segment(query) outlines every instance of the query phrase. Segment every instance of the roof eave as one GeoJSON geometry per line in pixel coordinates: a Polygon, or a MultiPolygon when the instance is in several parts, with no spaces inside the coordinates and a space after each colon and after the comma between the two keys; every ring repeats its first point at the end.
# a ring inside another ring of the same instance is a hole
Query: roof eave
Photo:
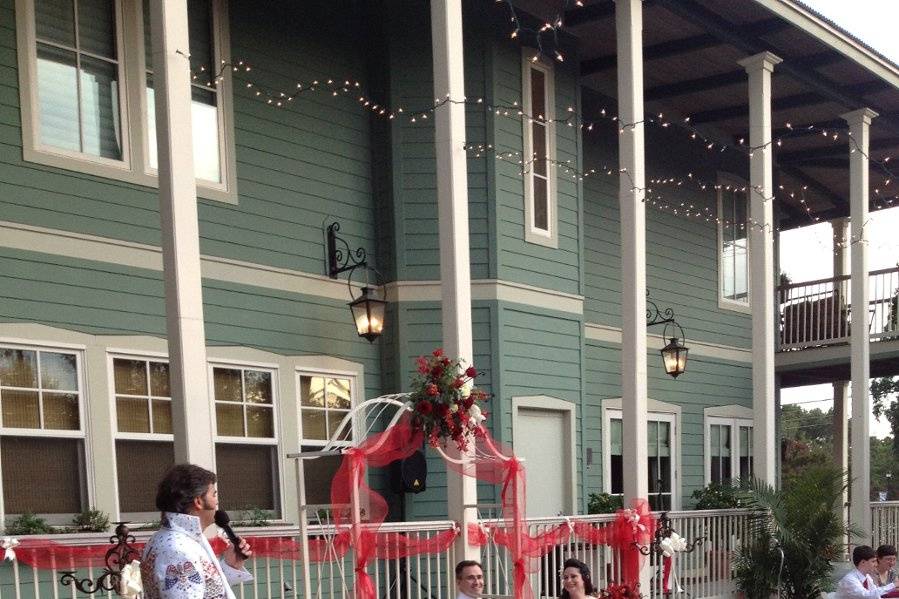
{"type": "Polygon", "coordinates": [[[899,66],[879,55],[839,28],[834,26],[806,7],[793,0],[753,0],[758,4],[823,42],[836,51],[857,63],[899,90],[899,66]]]}

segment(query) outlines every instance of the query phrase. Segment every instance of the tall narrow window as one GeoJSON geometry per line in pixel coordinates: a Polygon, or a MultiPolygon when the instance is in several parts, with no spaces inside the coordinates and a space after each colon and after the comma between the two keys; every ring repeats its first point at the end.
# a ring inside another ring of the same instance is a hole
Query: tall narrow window
{"type": "Polygon", "coordinates": [[[148,514],[156,511],[155,502],[156,484],[167,470],[175,463],[169,373],[169,365],[166,361],[132,357],[114,357],[112,360],[117,429],[115,442],[119,506],[121,512],[131,514],[148,514]]]}
{"type": "Polygon", "coordinates": [[[706,417],[706,481],[718,483],[728,482],[734,480],[749,480],[752,476],[752,440],[753,428],[750,420],[736,418],[706,417]]]}
{"type": "MultiPolygon", "coordinates": [[[[321,448],[340,431],[335,446],[349,446],[353,439],[353,428],[349,422],[344,428],[340,429],[341,424],[353,407],[353,379],[337,376],[299,374],[300,400],[301,442],[303,450],[316,450],[321,448]]],[[[340,464],[340,456],[330,456],[305,461],[305,468],[307,503],[317,505],[329,505],[331,482],[340,464]]]]}
{"type": "Polygon", "coordinates": [[[36,46],[39,141],[44,146],[114,160],[123,160],[119,85],[120,77],[117,6],[113,0],[34,0],[36,46]]]}
{"type": "Polygon", "coordinates": [[[271,512],[273,516],[279,515],[280,501],[278,463],[278,441],[274,405],[273,371],[261,369],[217,366],[212,369],[217,428],[216,465],[220,475],[218,484],[220,500],[227,509],[246,510],[259,509],[271,512]]]}
{"type": "MultiPolygon", "coordinates": [[[[648,416],[647,429],[647,474],[650,506],[655,510],[672,510],[675,469],[674,462],[674,416],[667,414],[652,414],[648,416]]],[[[608,479],[605,490],[614,496],[622,496],[625,476],[622,455],[622,421],[621,412],[609,410],[607,414],[606,433],[609,437],[607,465],[608,479]]]]}
{"type": "Polygon", "coordinates": [[[557,215],[554,173],[555,146],[554,139],[554,90],[552,66],[530,59],[526,54],[523,63],[523,126],[525,218],[525,239],[530,242],[555,247],[557,243],[557,233],[556,229],[557,215]]]}
{"type": "Polygon", "coordinates": [[[744,186],[724,182],[719,184],[718,196],[719,232],[719,263],[720,297],[727,304],[749,305],[748,287],[749,283],[748,256],[748,229],[749,223],[747,197],[744,186]]]}
{"type": "Polygon", "coordinates": [[[81,413],[81,389],[78,354],[62,350],[49,350],[18,347],[0,347],[0,462],[2,466],[2,488],[5,513],[71,514],[80,512],[86,505],[84,430],[81,413]]]}
{"type": "MultiPolygon", "coordinates": [[[[190,65],[194,74],[191,87],[192,101],[191,113],[195,167],[195,173],[198,179],[217,183],[221,182],[221,158],[219,134],[219,94],[215,79],[219,68],[215,57],[214,16],[211,0],[189,0],[188,12],[190,55],[190,65]]],[[[152,45],[149,9],[149,0],[144,0],[144,41],[146,65],[146,87],[148,154],[149,168],[158,169],[155,105],[153,82],[152,45]]]]}

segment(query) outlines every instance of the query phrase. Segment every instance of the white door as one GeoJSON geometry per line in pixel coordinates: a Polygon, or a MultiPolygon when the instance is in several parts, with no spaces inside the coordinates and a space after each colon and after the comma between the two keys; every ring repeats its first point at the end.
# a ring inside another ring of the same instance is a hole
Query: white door
{"type": "Polygon", "coordinates": [[[517,456],[524,459],[526,475],[526,511],[528,516],[553,516],[561,513],[567,515],[570,511],[570,482],[567,477],[570,467],[570,448],[571,442],[565,420],[565,412],[520,408],[515,431],[514,449],[517,456]]]}

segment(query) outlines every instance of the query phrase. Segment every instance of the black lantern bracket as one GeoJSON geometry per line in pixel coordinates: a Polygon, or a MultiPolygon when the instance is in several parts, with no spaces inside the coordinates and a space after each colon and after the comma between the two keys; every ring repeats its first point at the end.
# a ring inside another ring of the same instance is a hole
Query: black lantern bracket
{"type": "Polygon", "coordinates": [[[657,304],[651,300],[649,290],[645,293],[647,306],[646,311],[647,327],[663,325],[662,340],[668,340],[668,344],[661,350],[667,373],[675,379],[685,371],[688,349],[682,344],[686,339],[684,331],[680,324],[676,321],[673,309],[668,307],[661,311],[657,304]]]}
{"type": "Polygon", "coordinates": [[[381,282],[383,278],[377,270],[368,264],[366,251],[361,246],[353,250],[345,239],[339,236],[340,224],[336,221],[326,226],[327,270],[328,276],[336,280],[340,274],[347,273],[347,286],[351,300],[349,304],[359,335],[372,342],[382,333],[386,300],[386,291],[381,282]],[[365,272],[365,280],[357,296],[354,292],[353,283],[353,276],[360,268],[365,272]],[[368,275],[370,271],[375,274],[375,283],[373,287],[369,286],[368,275]],[[380,300],[375,294],[380,289],[380,300]]]}
{"type": "Polygon", "coordinates": [[[118,592],[123,568],[131,562],[140,558],[140,553],[134,546],[135,538],[127,526],[128,522],[116,522],[114,533],[108,541],[114,545],[107,551],[104,560],[105,567],[102,574],[95,579],[89,577],[83,578],[77,578],[76,571],[63,571],[60,580],[61,586],[68,586],[72,585],[80,592],[87,594],[92,594],[102,591],[111,591],[118,592]]]}

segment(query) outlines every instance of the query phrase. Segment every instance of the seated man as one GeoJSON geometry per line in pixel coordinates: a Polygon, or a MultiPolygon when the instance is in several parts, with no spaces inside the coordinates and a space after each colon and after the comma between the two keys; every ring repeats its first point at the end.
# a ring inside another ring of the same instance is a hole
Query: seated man
{"type": "Polygon", "coordinates": [[[896,578],[896,573],[894,569],[897,562],[897,551],[894,546],[885,544],[878,547],[876,552],[877,556],[877,566],[875,571],[872,575],[874,582],[879,586],[885,586],[890,583],[895,582],[896,578]]]}
{"type": "Polygon", "coordinates": [[[157,508],[162,512],[161,528],[151,537],[144,550],[141,566],[144,599],[236,599],[229,585],[253,580],[252,575],[244,569],[245,558],[252,554],[246,541],[241,541],[240,549],[243,556],[238,555],[230,545],[219,561],[202,531],[213,524],[218,504],[215,473],[195,465],[183,464],[172,467],[159,484],[156,499],[157,508]]]}
{"type": "Polygon", "coordinates": [[[875,584],[871,576],[875,572],[877,564],[877,554],[871,546],[862,545],[854,548],[852,555],[852,560],[855,567],[841,579],[835,594],[836,599],[878,599],[896,588],[895,583],[889,583],[885,586],[879,587],[875,584]]]}
{"type": "Polygon", "coordinates": [[[457,589],[458,590],[457,599],[479,599],[484,589],[484,578],[482,568],[479,562],[472,560],[463,560],[456,565],[455,570],[457,589]]]}

